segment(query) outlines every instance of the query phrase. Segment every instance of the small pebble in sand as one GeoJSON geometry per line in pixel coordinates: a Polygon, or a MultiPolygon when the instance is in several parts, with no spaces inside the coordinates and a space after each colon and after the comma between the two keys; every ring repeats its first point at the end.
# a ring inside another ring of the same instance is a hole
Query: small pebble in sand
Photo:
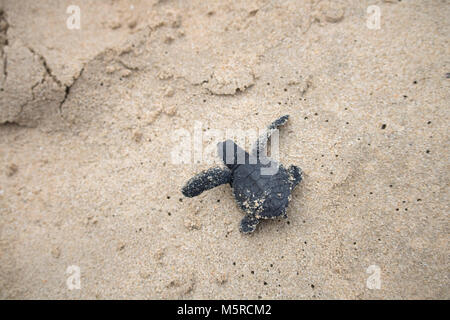
{"type": "Polygon", "coordinates": [[[159,261],[163,258],[165,254],[165,249],[163,248],[158,249],[155,253],[154,256],[154,258],[158,261],[159,261]]]}
{"type": "Polygon", "coordinates": [[[122,243],[119,243],[117,247],[117,251],[123,251],[125,247],[125,244],[121,242],[122,243]]]}
{"type": "Polygon", "coordinates": [[[128,23],[128,27],[131,29],[134,29],[137,25],[137,21],[138,20],[134,19],[132,20],[128,23]]]}
{"type": "Polygon", "coordinates": [[[329,23],[337,23],[343,20],[345,14],[345,10],[344,6],[340,3],[336,1],[325,1],[319,3],[315,10],[313,11],[312,15],[317,22],[318,20],[322,26],[325,21],[329,23]]]}
{"type": "Polygon", "coordinates": [[[143,135],[141,132],[137,131],[135,132],[134,132],[133,136],[133,140],[138,143],[141,142],[143,135]]]}
{"type": "Polygon", "coordinates": [[[158,74],[158,79],[163,80],[167,80],[172,78],[173,76],[173,74],[166,70],[161,70],[158,74]]]}
{"type": "Polygon", "coordinates": [[[61,251],[59,247],[54,247],[51,251],[51,255],[56,259],[60,257],[61,251]]]}
{"type": "Polygon", "coordinates": [[[6,169],[6,173],[8,177],[11,177],[16,174],[18,170],[18,166],[17,165],[13,163],[14,164],[10,164],[6,169]]]}
{"type": "Polygon", "coordinates": [[[112,30],[115,30],[121,28],[122,25],[121,22],[117,21],[112,21],[109,26],[112,30]]]}
{"type": "Polygon", "coordinates": [[[143,270],[139,271],[139,276],[144,279],[148,279],[151,276],[152,272],[151,270],[143,270]]]}
{"type": "Polygon", "coordinates": [[[202,225],[201,224],[198,220],[194,219],[189,219],[189,218],[185,220],[185,227],[189,230],[198,230],[200,229],[202,225]]]}
{"type": "Polygon", "coordinates": [[[173,88],[170,86],[168,86],[165,90],[164,96],[165,95],[167,97],[171,97],[173,96],[175,92],[173,88]]]}
{"type": "Polygon", "coordinates": [[[332,23],[336,23],[341,21],[344,17],[344,9],[343,7],[335,6],[330,6],[324,11],[326,21],[332,23]]]}
{"type": "Polygon", "coordinates": [[[177,112],[177,107],[175,106],[168,106],[164,108],[164,113],[169,116],[174,116],[177,112]]]}
{"type": "Polygon", "coordinates": [[[227,282],[228,280],[228,279],[227,275],[222,273],[223,274],[218,274],[216,277],[216,279],[217,283],[222,285],[223,284],[227,282]]]}
{"type": "Polygon", "coordinates": [[[171,44],[175,39],[171,36],[166,36],[164,40],[164,43],[167,44],[171,44]]]}
{"type": "Polygon", "coordinates": [[[174,19],[172,23],[171,22],[171,27],[174,28],[178,28],[180,27],[182,23],[182,19],[181,15],[177,14],[176,14],[174,19]]]}
{"type": "Polygon", "coordinates": [[[111,74],[115,72],[116,70],[116,68],[112,65],[108,65],[105,70],[107,72],[105,73],[111,74]]]}
{"type": "Polygon", "coordinates": [[[122,69],[120,73],[121,78],[122,77],[126,77],[125,78],[130,76],[132,72],[130,71],[132,70],[126,69],[122,69]]]}

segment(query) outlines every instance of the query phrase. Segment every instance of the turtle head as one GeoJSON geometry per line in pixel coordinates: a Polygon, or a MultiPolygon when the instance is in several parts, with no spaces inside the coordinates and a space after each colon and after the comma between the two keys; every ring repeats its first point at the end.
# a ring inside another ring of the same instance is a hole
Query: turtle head
{"type": "Polygon", "coordinates": [[[248,163],[249,157],[248,153],[231,140],[226,140],[226,141],[218,143],[218,152],[219,156],[227,167],[231,170],[235,170],[238,165],[248,163]]]}

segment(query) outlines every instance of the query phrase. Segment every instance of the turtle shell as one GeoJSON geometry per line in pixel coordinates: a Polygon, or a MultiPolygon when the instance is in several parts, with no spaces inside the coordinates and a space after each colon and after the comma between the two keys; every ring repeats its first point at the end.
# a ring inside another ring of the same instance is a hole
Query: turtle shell
{"type": "Polygon", "coordinates": [[[279,217],[285,214],[285,211],[288,204],[291,192],[289,175],[287,170],[280,164],[277,173],[270,175],[263,175],[261,170],[268,165],[256,164],[240,164],[233,172],[233,177],[232,184],[234,195],[238,204],[246,214],[253,214],[260,219],[271,219],[279,217]]]}

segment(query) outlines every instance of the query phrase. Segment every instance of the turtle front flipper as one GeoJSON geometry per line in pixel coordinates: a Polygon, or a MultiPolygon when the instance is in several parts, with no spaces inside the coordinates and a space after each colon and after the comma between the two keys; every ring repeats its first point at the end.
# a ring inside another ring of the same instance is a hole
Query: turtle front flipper
{"type": "Polygon", "coordinates": [[[248,214],[241,220],[240,227],[240,231],[245,234],[251,233],[254,231],[255,231],[257,224],[258,226],[259,220],[252,214],[248,214]]]}
{"type": "Polygon", "coordinates": [[[204,191],[208,190],[223,184],[229,183],[231,180],[231,171],[227,168],[215,167],[201,172],[192,178],[186,183],[182,189],[183,195],[187,197],[194,197],[200,194],[204,191]]]}
{"type": "Polygon", "coordinates": [[[251,153],[254,156],[259,156],[260,153],[266,149],[268,141],[274,131],[276,131],[279,127],[283,125],[288,121],[289,117],[289,115],[284,115],[273,122],[268,126],[266,130],[258,139],[255,143],[252,148],[251,153]]]}

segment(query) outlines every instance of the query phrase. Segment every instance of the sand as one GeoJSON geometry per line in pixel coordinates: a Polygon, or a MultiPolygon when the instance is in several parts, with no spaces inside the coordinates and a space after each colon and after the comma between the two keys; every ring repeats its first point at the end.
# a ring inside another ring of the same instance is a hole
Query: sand
{"type": "Polygon", "coordinates": [[[449,299],[449,194],[450,8],[449,1],[268,1],[105,1],[25,1],[1,0],[0,21],[0,297],[4,299],[148,299],[449,299]],[[280,132],[280,161],[287,166],[294,164],[304,169],[304,179],[293,193],[286,220],[263,222],[252,235],[241,235],[238,226],[243,214],[235,204],[230,187],[225,184],[191,199],[183,197],[179,189],[198,171],[209,168],[216,156],[210,151],[197,163],[192,157],[188,164],[175,164],[171,155],[178,143],[176,132],[194,133],[195,127],[204,133],[200,145],[205,149],[213,143],[208,134],[216,130],[262,128],[282,114],[290,114],[289,122],[280,132]],[[80,9],[80,29],[67,28],[68,6],[76,3],[80,9]],[[379,8],[379,29],[373,20],[379,8]]]}

